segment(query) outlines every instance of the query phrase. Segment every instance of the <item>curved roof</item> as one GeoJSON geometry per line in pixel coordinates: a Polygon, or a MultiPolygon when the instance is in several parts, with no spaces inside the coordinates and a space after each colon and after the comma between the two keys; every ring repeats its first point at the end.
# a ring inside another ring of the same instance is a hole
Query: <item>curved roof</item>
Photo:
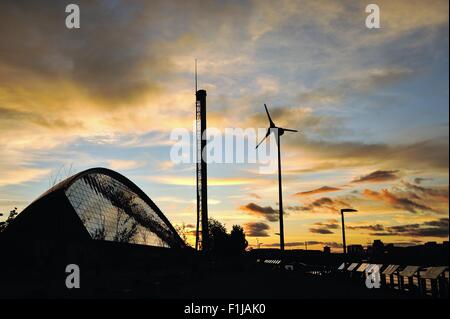
{"type": "MultiPolygon", "coordinates": [[[[135,194],[144,202],[148,205],[151,209],[164,224],[164,228],[170,231],[172,241],[175,241],[178,247],[184,247],[185,245],[183,241],[175,229],[166,217],[154,202],[134,183],[124,176],[112,170],[105,168],[98,167],[94,168],[91,168],[76,174],[60,182],[41,195],[40,197],[33,202],[34,203],[54,193],[61,192],[65,192],[68,197],[71,192],[67,193],[76,182],[87,178],[89,184],[89,177],[99,174],[107,176],[116,181],[124,185],[135,194]]],[[[132,216],[136,219],[136,214],[132,216]]],[[[75,206],[74,209],[78,212],[75,206]]],[[[138,217],[137,219],[143,219],[138,217]]]]}

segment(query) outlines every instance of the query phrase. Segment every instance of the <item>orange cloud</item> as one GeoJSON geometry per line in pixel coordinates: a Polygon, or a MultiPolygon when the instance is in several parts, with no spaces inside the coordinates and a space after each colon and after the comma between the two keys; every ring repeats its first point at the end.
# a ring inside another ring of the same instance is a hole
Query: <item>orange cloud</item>
{"type": "Polygon", "coordinates": [[[429,207],[416,202],[408,198],[402,198],[397,196],[390,192],[386,189],[382,189],[381,192],[378,192],[367,189],[365,189],[362,194],[368,198],[385,202],[391,205],[396,208],[403,209],[410,212],[415,213],[422,211],[430,211],[433,210],[429,207]]]}
{"type": "Polygon", "coordinates": [[[307,191],[302,192],[298,192],[293,195],[296,196],[306,196],[318,194],[328,192],[332,192],[340,190],[340,188],[325,186],[319,188],[307,191]]]}
{"type": "Polygon", "coordinates": [[[315,213],[325,212],[327,213],[329,212],[336,213],[340,211],[338,210],[344,207],[349,207],[351,206],[347,203],[341,200],[337,199],[332,199],[328,197],[322,197],[320,198],[315,200],[304,206],[300,206],[300,210],[305,211],[309,211],[315,213]]]}
{"type": "Polygon", "coordinates": [[[361,183],[368,182],[372,183],[379,182],[384,182],[396,180],[399,178],[397,174],[399,170],[395,170],[387,171],[379,170],[371,173],[367,175],[365,175],[353,180],[352,183],[361,183]]]}

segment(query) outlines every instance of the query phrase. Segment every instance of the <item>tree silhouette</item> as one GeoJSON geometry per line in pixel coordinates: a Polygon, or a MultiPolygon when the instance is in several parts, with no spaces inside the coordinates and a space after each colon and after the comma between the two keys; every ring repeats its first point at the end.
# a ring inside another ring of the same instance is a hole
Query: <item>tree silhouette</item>
{"type": "Polygon", "coordinates": [[[208,225],[210,245],[210,251],[217,253],[225,253],[227,250],[228,236],[225,225],[216,220],[211,217],[208,221],[208,225]]]}
{"type": "Polygon", "coordinates": [[[248,245],[248,241],[245,238],[245,233],[243,228],[239,225],[233,225],[232,229],[230,233],[230,241],[231,251],[236,253],[240,253],[244,252],[248,245]]]}
{"type": "Polygon", "coordinates": [[[208,221],[210,248],[211,252],[215,254],[239,254],[245,251],[248,244],[247,240],[245,239],[245,235],[244,231],[242,227],[238,225],[233,226],[230,234],[228,234],[225,225],[211,217],[208,221]]]}
{"type": "MultiPolygon", "coordinates": [[[[10,211],[8,218],[3,222],[0,222],[0,232],[4,231],[8,226],[14,219],[17,216],[18,212],[17,207],[14,207],[14,209],[10,211]]],[[[0,216],[2,216],[4,215],[0,213],[0,216]]]]}
{"type": "Polygon", "coordinates": [[[188,237],[188,231],[185,223],[182,223],[182,225],[176,225],[175,228],[178,233],[179,234],[181,238],[187,246],[190,246],[187,239],[188,237]]]}

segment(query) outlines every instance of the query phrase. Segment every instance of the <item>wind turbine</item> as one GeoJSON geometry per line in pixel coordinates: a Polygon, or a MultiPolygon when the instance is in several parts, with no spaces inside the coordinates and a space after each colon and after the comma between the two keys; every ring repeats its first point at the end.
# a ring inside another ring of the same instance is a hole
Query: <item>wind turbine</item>
{"type": "Polygon", "coordinates": [[[262,140],[258,144],[256,147],[257,149],[261,144],[273,131],[276,136],[277,140],[278,158],[278,173],[279,195],[279,212],[280,234],[280,250],[284,251],[284,231],[283,214],[282,191],[282,187],[281,164],[281,158],[280,154],[281,150],[280,136],[282,136],[286,131],[291,132],[298,132],[297,130],[278,127],[275,124],[272,120],[267,107],[264,103],[265,110],[267,114],[269,121],[270,126],[269,127],[266,134],[262,140]]]}

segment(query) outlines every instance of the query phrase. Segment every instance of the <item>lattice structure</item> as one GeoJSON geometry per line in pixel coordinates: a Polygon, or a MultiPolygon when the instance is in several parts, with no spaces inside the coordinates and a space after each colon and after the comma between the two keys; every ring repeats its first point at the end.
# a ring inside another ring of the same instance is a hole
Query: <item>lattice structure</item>
{"type": "Polygon", "coordinates": [[[207,173],[206,154],[202,154],[206,144],[206,140],[204,139],[206,127],[206,90],[198,90],[196,93],[196,140],[197,154],[196,169],[197,191],[197,218],[196,241],[196,249],[201,250],[207,250],[208,246],[208,218],[207,195],[207,173]]]}

